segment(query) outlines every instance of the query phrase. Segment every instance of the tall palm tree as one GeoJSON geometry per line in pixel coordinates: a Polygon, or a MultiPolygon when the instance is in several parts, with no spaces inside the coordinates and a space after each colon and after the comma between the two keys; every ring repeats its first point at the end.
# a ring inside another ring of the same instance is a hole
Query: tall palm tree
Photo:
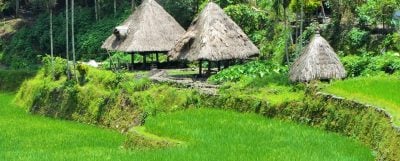
{"type": "Polygon", "coordinates": [[[74,0],[71,0],[71,26],[72,46],[73,62],[73,69],[76,80],[77,82],[78,80],[78,79],[76,71],[76,61],[75,44],[74,27],[74,9],[75,3],[74,5],[74,0]]]}
{"type": "Polygon", "coordinates": [[[98,9],[97,6],[98,8],[97,3],[98,3],[97,0],[94,0],[95,16],[96,21],[98,21],[98,9]]]}
{"type": "Polygon", "coordinates": [[[300,43],[299,41],[300,47],[299,52],[301,52],[303,47],[303,37],[302,33],[303,35],[304,20],[304,5],[305,1],[304,0],[300,0],[301,9],[300,22],[300,43]]]}
{"type": "Polygon", "coordinates": [[[118,1],[114,0],[114,4],[113,2],[114,8],[114,17],[116,17],[117,11],[117,2],[118,1]]]}
{"type": "Polygon", "coordinates": [[[47,6],[49,13],[50,21],[49,19],[50,23],[50,29],[49,33],[50,37],[50,45],[51,61],[52,71],[52,75],[54,75],[54,48],[53,31],[53,9],[56,4],[56,0],[48,0],[47,2],[47,6]]]}
{"type": "Polygon", "coordinates": [[[20,0],[15,0],[15,13],[17,18],[18,16],[18,10],[19,12],[20,2],[19,4],[20,0]]]}
{"type": "Polygon", "coordinates": [[[68,0],[65,0],[65,5],[66,9],[65,7],[66,13],[66,59],[67,59],[66,63],[68,80],[70,80],[71,76],[70,70],[69,67],[69,15],[68,17],[69,13],[68,11],[69,7],[68,4],[68,0]]]}

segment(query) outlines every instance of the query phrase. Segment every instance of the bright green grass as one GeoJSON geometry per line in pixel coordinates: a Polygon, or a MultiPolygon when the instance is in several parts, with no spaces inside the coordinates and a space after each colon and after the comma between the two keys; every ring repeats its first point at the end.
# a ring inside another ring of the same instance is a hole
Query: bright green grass
{"type": "Polygon", "coordinates": [[[395,77],[387,77],[369,77],[349,79],[344,81],[337,81],[333,83],[324,90],[326,92],[341,96],[350,99],[356,100],[365,103],[373,105],[378,106],[387,110],[393,115],[394,119],[393,121],[400,126],[400,79],[395,77]]]}
{"type": "Polygon", "coordinates": [[[206,109],[191,110],[178,112],[169,115],[159,116],[155,118],[150,118],[146,123],[147,130],[155,134],[172,138],[186,142],[185,148],[173,149],[166,151],[160,151],[167,160],[180,160],[180,158],[186,158],[186,160],[247,160],[251,161],[262,160],[285,160],[310,161],[333,160],[343,161],[356,160],[373,160],[370,150],[363,146],[339,135],[326,132],[304,126],[297,125],[280,121],[265,119],[264,117],[253,114],[243,114],[227,111],[222,111],[206,109]]]}
{"type": "Polygon", "coordinates": [[[257,115],[222,111],[207,109],[183,111],[147,119],[145,128],[151,133],[185,142],[181,146],[165,149],[138,151],[127,151],[120,148],[124,137],[117,132],[77,123],[57,120],[36,116],[29,115],[22,109],[10,104],[13,94],[0,94],[0,160],[113,160],[136,160],[140,161],[163,160],[179,161],[210,160],[239,160],[243,161],[270,160],[302,160],[307,161],[336,160],[340,161],[353,160],[365,161],[374,159],[369,149],[351,140],[338,135],[318,130],[312,128],[274,120],[269,120],[257,115]]]}

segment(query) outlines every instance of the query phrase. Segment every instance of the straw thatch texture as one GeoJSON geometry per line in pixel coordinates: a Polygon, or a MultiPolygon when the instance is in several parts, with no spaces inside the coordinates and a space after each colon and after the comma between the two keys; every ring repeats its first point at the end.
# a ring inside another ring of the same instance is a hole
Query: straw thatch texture
{"type": "Polygon", "coordinates": [[[217,4],[210,2],[200,14],[192,23],[187,32],[180,38],[175,46],[169,53],[170,58],[174,60],[183,59],[191,61],[200,60],[218,61],[222,60],[239,59],[245,59],[259,54],[259,50],[250,40],[237,24],[228,16],[224,12],[217,4]]]}
{"type": "Polygon", "coordinates": [[[136,52],[162,52],[168,51],[174,46],[176,41],[185,31],[176,20],[159,5],[156,1],[152,0],[145,0],[136,10],[122,25],[118,27],[114,30],[114,34],[107,39],[102,46],[102,48],[111,51],[136,52]]]}
{"type": "Polygon", "coordinates": [[[292,66],[290,70],[290,80],[294,82],[296,81],[303,82],[307,82],[313,80],[336,79],[340,79],[346,77],[346,72],[342,64],[333,49],[325,39],[318,34],[316,34],[312,39],[309,45],[305,49],[302,54],[295,62],[292,66]]]}

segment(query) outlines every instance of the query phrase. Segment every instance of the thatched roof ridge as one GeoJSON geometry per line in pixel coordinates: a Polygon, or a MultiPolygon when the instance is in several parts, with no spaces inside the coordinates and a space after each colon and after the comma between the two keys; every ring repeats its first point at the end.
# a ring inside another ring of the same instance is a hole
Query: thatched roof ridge
{"type": "Polygon", "coordinates": [[[292,66],[289,73],[291,81],[307,82],[312,80],[335,79],[340,79],[346,77],[346,72],[340,60],[336,54],[333,49],[329,44],[323,37],[318,34],[316,34],[312,39],[308,46],[305,49],[302,54],[295,62],[292,66]]]}
{"type": "Polygon", "coordinates": [[[178,41],[174,48],[169,52],[169,56],[174,60],[182,59],[191,61],[204,60],[214,61],[236,59],[245,59],[259,54],[259,50],[251,41],[238,25],[227,15],[224,12],[217,4],[210,2],[200,14],[192,23],[188,30],[178,41]]]}
{"type": "Polygon", "coordinates": [[[176,41],[180,36],[184,34],[185,30],[179,23],[154,0],[145,0],[134,12],[129,18],[114,30],[114,34],[112,35],[103,43],[102,48],[108,50],[112,51],[135,52],[167,52],[174,46],[176,41]]]}

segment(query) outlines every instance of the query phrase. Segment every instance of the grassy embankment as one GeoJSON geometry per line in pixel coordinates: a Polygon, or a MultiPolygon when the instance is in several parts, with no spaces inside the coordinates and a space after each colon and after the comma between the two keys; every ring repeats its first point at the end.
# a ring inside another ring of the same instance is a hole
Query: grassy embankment
{"type": "Polygon", "coordinates": [[[386,77],[369,77],[349,79],[344,81],[337,81],[333,83],[329,86],[324,89],[325,92],[331,93],[349,99],[356,100],[363,103],[369,104],[383,108],[387,110],[394,118],[395,124],[400,125],[400,78],[392,76],[386,77]]]}
{"type": "Polygon", "coordinates": [[[23,109],[11,104],[13,94],[0,94],[0,151],[0,160],[175,160],[300,160],[373,160],[372,152],[364,146],[341,136],[304,126],[273,120],[269,120],[254,114],[242,114],[217,110],[205,109],[198,110],[194,109],[148,118],[145,127],[150,133],[183,141],[183,145],[166,149],[136,150],[128,151],[121,148],[124,136],[115,131],[95,127],[88,125],[67,121],[63,121],[27,114],[23,109]]]}

